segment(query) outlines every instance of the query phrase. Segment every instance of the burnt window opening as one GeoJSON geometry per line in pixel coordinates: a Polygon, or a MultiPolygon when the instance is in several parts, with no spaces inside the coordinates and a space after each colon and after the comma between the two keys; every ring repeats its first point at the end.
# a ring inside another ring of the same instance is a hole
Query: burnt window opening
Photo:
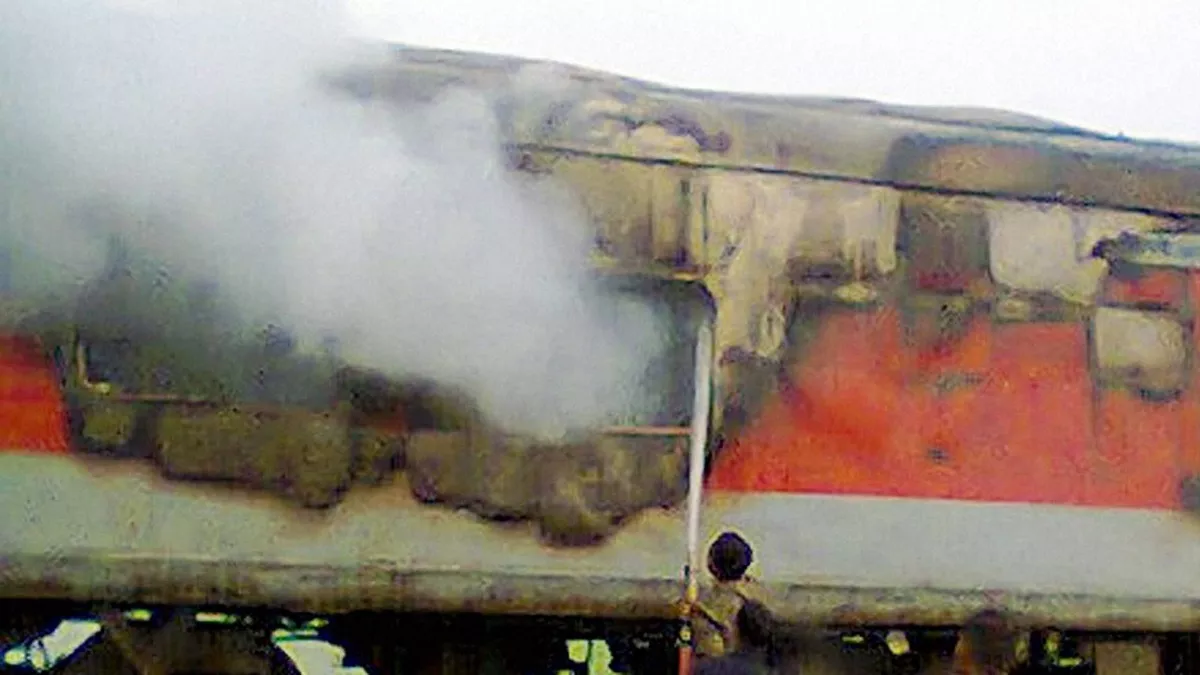
{"type": "Polygon", "coordinates": [[[1096,377],[1099,385],[1134,392],[1152,403],[1176,400],[1187,387],[1193,352],[1189,286],[1187,274],[1178,269],[1138,266],[1136,274],[1115,274],[1112,268],[1101,284],[1097,308],[1089,326],[1096,377]]]}
{"type": "Polygon", "coordinates": [[[1180,317],[1173,312],[1140,310],[1120,307],[1098,307],[1091,322],[1090,332],[1096,377],[1099,385],[1131,391],[1150,401],[1169,401],[1178,398],[1186,388],[1190,359],[1190,331],[1180,317]]]}
{"type": "Polygon", "coordinates": [[[690,425],[693,411],[696,339],[699,324],[713,313],[714,303],[702,284],[637,276],[613,276],[600,280],[604,290],[646,305],[659,319],[663,333],[659,347],[650,357],[647,366],[639,383],[644,390],[652,393],[652,399],[645,408],[631,411],[619,425],[636,427],[685,427],[690,425]]]}
{"type": "Polygon", "coordinates": [[[896,245],[899,254],[905,262],[906,285],[917,290],[940,293],[961,293],[991,281],[989,226],[984,209],[978,202],[949,199],[944,197],[912,194],[904,196],[899,215],[900,219],[896,245]]]}
{"type": "MultiPolygon", "coordinates": [[[[637,435],[657,429],[681,429],[690,425],[693,405],[696,338],[700,320],[712,314],[713,302],[701,284],[638,276],[613,275],[599,277],[601,290],[644,305],[655,315],[664,331],[653,351],[648,351],[647,367],[635,384],[650,395],[646,405],[628,411],[619,419],[613,420],[611,426],[637,435]]],[[[478,420],[479,411],[467,392],[424,378],[397,381],[373,372],[346,367],[337,374],[338,399],[349,401],[355,410],[369,416],[400,410],[408,427],[415,431],[463,431],[478,420]]]]}
{"type": "Polygon", "coordinates": [[[89,382],[97,383],[114,382],[122,382],[127,379],[126,364],[135,354],[135,348],[131,340],[122,337],[105,340],[80,341],[80,355],[83,359],[83,374],[89,382]]]}

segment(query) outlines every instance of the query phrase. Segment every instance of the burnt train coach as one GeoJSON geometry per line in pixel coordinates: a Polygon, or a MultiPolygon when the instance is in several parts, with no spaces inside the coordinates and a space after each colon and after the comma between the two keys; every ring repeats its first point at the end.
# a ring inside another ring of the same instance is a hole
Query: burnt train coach
{"type": "MultiPolygon", "coordinates": [[[[1183,653],[1200,621],[1200,530],[1191,511],[1200,506],[1200,398],[1195,377],[1200,149],[1110,137],[1024,115],[985,110],[911,108],[856,101],[685,91],[565,66],[491,56],[398,48],[388,64],[342,71],[324,83],[336,95],[398,105],[425,104],[455,90],[479,95],[494,112],[514,178],[563,188],[588,216],[595,276],[649,301],[672,326],[671,349],[656,368],[661,408],[558,444],[515,437],[493,426],[468,397],[433,382],[400,380],[354,368],[331,353],[297,353],[278,330],[237,336],[212,368],[203,289],[181,289],[160,311],[179,320],[116,324],[106,307],[149,306],[144,288],[160,282],[133,254],[114,244],[107,272],[68,310],[24,312],[6,328],[0,413],[0,506],[28,516],[5,521],[0,594],[12,601],[222,606],[344,616],[350,642],[407,623],[369,616],[460,618],[425,646],[484,645],[484,623],[535,614],[582,635],[654,624],[660,652],[681,593],[693,371],[712,368],[702,531],[739,530],[756,543],[758,574],[788,618],[921,632],[957,625],[982,605],[1004,606],[1032,625],[1068,631],[1092,651],[1098,672],[1158,672],[1183,653]],[[712,363],[695,362],[695,324],[712,326],[712,363]],[[1145,670],[1113,670],[1128,653],[1152,653],[1145,670]],[[247,372],[254,387],[229,386],[247,372]]],[[[418,670],[456,670],[434,658],[418,670]]]]}

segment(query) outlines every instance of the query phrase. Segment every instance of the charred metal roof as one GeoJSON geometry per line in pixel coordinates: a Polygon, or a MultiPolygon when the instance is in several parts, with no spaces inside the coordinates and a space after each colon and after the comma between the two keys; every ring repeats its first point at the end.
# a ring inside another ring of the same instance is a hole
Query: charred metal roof
{"type": "Polygon", "coordinates": [[[340,84],[362,95],[389,99],[428,100],[454,85],[488,91],[499,97],[509,143],[549,149],[732,170],[792,173],[818,179],[853,181],[954,194],[988,195],[1011,199],[1058,202],[1180,216],[1200,215],[1200,146],[1143,140],[1101,134],[1028,115],[990,109],[902,106],[852,99],[754,95],[678,89],[574,66],[509,57],[397,46],[391,64],[347,70],[338,77],[340,84]]]}

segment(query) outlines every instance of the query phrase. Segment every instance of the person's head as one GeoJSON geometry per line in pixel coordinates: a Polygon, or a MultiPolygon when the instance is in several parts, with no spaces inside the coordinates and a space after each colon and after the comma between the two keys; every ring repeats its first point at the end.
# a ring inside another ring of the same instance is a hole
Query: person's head
{"type": "Polygon", "coordinates": [[[753,560],[753,552],[747,541],[735,532],[724,532],[716,538],[710,547],[708,553],[708,568],[711,574],[719,581],[726,582],[742,579],[753,560]]]}
{"type": "Polygon", "coordinates": [[[996,609],[984,609],[967,620],[962,631],[957,655],[982,673],[1005,673],[1014,666],[1017,660],[1017,650],[1019,639],[1018,630],[1008,615],[996,609]]]}
{"type": "Polygon", "coordinates": [[[743,649],[763,650],[772,646],[772,637],[774,630],[774,619],[770,612],[762,603],[752,600],[748,600],[743,603],[736,617],[735,624],[737,635],[738,646],[743,649]]]}

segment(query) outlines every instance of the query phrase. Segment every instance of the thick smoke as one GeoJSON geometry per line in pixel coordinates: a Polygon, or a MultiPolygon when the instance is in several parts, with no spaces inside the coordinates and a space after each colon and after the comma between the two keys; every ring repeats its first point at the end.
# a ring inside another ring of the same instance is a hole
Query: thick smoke
{"type": "Polygon", "coordinates": [[[208,0],[157,12],[128,12],[88,0],[7,0],[0,5],[0,213],[4,247],[12,251],[11,292],[28,303],[69,300],[103,269],[114,235],[153,259],[176,278],[213,280],[221,296],[234,302],[244,328],[270,321],[287,327],[301,345],[335,344],[344,360],[391,374],[433,377],[469,391],[494,418],[516,431],[549,434],[613,421],[648,402],[636,385],[661,341],[658,323],[645,306],[599,293],[587,276],[588,229],[578,206],[559,187],[505,171],[493,104],[480,92],[450,91],[426,107],[403,109],[332,96],[318,78],[349,63],[368,63],[385,55],[341,35],[340,3],[311,0],[208,0]]]}

